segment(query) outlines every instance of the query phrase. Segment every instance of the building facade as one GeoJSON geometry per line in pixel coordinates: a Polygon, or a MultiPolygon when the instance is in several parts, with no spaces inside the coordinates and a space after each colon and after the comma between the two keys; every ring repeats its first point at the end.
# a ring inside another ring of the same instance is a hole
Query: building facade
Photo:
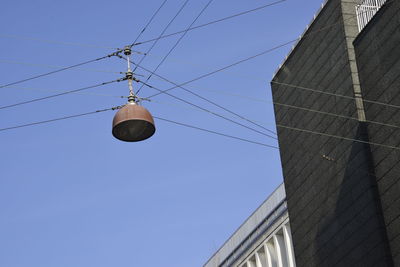
{"type": "Polygon", "coordinates": [[[263,203],[237,230],[213,256],[207,262],[203,267],[226,267],[230,266],[241,267],[295,267],[294,253],[287,209],[285,190],[282,183],[263,203]]]}
{"type": "Polygon", "coordinates": [[[282,164],[296,262],[297,266],[400,266],[400,94],[400,0],[367,0],[363,1],[347,0],[328,0],[274,76],[271,83],[282,164]]]}
{"type": "Polygon", "coordinates": [[[284,180],[284,184],[279,187],[212,257],[204,267],[221,267],[225,266],[250,267],[377,266],[381,267],[390,266],[400,267],[400,0],[327,0],[273,77],[271,84],[284,180]]]}

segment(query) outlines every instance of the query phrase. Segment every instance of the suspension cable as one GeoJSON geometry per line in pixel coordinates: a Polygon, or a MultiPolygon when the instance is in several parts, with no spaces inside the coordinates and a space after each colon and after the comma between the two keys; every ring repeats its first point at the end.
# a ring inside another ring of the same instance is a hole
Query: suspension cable
{"type": "MultiPolygon", "coordinates": [[[[156,67],[153,71],[151,71],[145,82],[148,82],[151,78],[152,76],[159,68],[165,61],[168,57],[181,41],[185,36],[187,34],[188,30],[186,30],[175,43],[172,47],[167,53],[161,61],[156,67]]],[[[209,0],[207,3],[196,17],[189,26],[188,29],[193,25],[204,12],[209,6],[213,1],[214,0],[209,0]]],[[[137,92],[137,94],[140,92],[144,85],[143,83],[142,85],[137,92]]],[[[138,63],[139,65],[141,64],[139,63],[138,63]]],[[[138,66],[137,64],[136,67],[138,66]]]]}
{"type": "Polygon", "coordinates": [[[109,58],[118,54],[118,52],[114,52],[110,54],[105,56],[90,60],[76,64],[58,69],[53,71],[38,75],[20,80],[3,85],[0,86],[0,88],[2,88],[17,84],[32,80],[43,77],[60,72],[74,68],[84,65],[94,62],[102,60],[106,58],[109,58]]]}
{"type": "MultiPolygon", "coordinates": [[[[177,97],[171,94],[168,91],[178,87],[195,96],[209,103],[230,113],[240,118],[269,132],[275,135],[277,134],[273,131],[255,122],[248,119],[241,115],[226,108],[221,105],[214,102],[188,89],[183,87],[183,86],[169,80],[164,77],[159,75],[160,74],[152,73],[156,76],[170,83],[175,85],[175,87],[167,89],[168,90],[162,90],[150,85],[145,82],[139,81],[142,83],[147,86],[156,90],[160,92],[156,94],[149,97],[146,97],[149,99],[157,95],[161,94],[165,94],[175,98],[177,97]]],[[[136,65],[140,68],[144,70],[149,72],[150,71],[146,68],[142,66],[137,65],[136,63],[132,62],[132,63],[136,65]]],[[[187,84],[196,80],[201,79],[204,75],[199,78],[197,78],[182,84],[187,84]]],[[[183,101],[188,104],[192,105],[193,104],[189,102],[180,98],[178,99],[181,101],[183,101]]],[[[276,139],[275,137],[271,137],[272,136],[268,135],[269,137],[276,139]]],[[[119,55],[118,57],[123,57],[119,55]]]]}
{"type": "MultiPolygon", "coordinates": [[[[139,64],[141,64],[146,57],[148,53],[150,53],[152,49],[153,49],[160,39],[161,37],[170,26],[175,20],[187,4],[189,0],[186,0],[182,5],[175,15],[174,16],[164,28],[160,34],[158,39],[155,40],[151,46],[146,52],[142,58],[140,59],[139,64]]],[[[133,71],[136,71],[137,67],[136,65],[135,68],[133,71]]]]}
{"type": "Polygon", "coordinates": [[[207,26],[216,23],[224,21],[230,19],[253,12],[269,7],[279,4],[289,0],[279,0],[281,1],[276,1],[256,8],[245,11],[229,16],[203,24],[196,26],[183,30],[169,34],[156,38],[155,38],[141,42],[131,44],[134,46],[144,44],[150,42],[157,41],[155,40],[170,37],[178,34],[183,33],[186,31],[189,31],[207,26]]]}
{"type": "Polygon", "coordinates": [[[135,40],[132,45],[129,46],[132,47],[146,30],[156,16],[165,4],[167,1],[168,0],[164,0],[159,7],[153,14],[147,23],[141,31],[137,36],[135,39],[135,40]]]}
{"type": "Polygon", "coordinates": [[[7,105],[5,106],[0,106],[0,110],[3,109],[9,108],[22,105],[40,101],[48,99],[65,95],[82,91],[98,87],[106,85],[124,80],[122,77],[121,79],[117,79],[112,81],[105,82],[98,84],[85,87],[68,91],[63,92],[56,94],[51,95],[39,98],[37,98],[26,101],[16,103],[7,105]]]}

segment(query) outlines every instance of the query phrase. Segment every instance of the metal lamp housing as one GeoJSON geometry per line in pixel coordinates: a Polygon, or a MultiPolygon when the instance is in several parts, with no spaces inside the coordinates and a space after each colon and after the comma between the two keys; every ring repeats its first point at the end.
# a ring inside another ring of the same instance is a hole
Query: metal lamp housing
{"type": "Polygon", "coordinates": [[[114,137],[122,141],[131,142],[135,142],[144,140],[149,138],[154,134],[156,129],[153,118],[149,111],[143,107],[138,105],[134,102],[129,102],[116,113],[113,120],[112,126],[112,133],[114,137]]]}

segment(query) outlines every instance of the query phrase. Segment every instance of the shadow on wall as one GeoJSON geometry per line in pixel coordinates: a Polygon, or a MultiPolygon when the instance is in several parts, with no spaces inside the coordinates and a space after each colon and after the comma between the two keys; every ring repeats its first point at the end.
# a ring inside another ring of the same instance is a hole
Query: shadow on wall
{"type": "MultiPolygon", "coordinates": [[[[353,142],[349,157],[346,162],[345,169],[339,189],[332,196],[328,198],[327,203],[321,204],[330,207],[335,207],[322,221],[319,225],[315,242],[316,248],[316,266],[393,266],[385,228],[373,165],[372,156],[369,144],[357,142],[353,142]]],[[[366,123],[359,123],[356,135],[353,139],[369,141],[366,123]]]]}

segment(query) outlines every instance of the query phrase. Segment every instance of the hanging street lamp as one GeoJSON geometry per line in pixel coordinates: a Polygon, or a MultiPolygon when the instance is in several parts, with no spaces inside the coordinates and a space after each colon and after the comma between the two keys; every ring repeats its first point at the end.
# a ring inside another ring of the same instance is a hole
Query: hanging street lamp
{"type": "Polygon", "coordinates": [[[156,129],[153,118],[149,111],[142,106],[138,104],[137,99],[138,99],[133,90],[132,81],[134,80],[133,73],[130,66],[130,58],[131,50],[128,45],[124,50],[124,54],[127,56],[128,70],[126,74],[126,80],[128,80],[129,89],[130,93],[128,99],[128,103],[123,106],[115,115],[112,124],[112,133],[114,137],[122,141],[131,142],[135,142],[144,140],[150,138],[154,134],[156,129]]]}

